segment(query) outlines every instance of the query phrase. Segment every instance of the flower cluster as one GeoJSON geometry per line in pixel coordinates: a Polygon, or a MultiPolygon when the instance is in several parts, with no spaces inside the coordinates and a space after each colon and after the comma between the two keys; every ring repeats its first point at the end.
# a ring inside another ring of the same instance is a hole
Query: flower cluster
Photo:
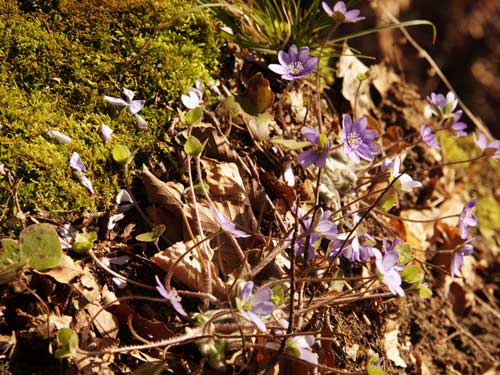
{"type": "Polygon", "coordinates": [[[120,98],[108,96],[104,96],[105,101],[106,101],[112,105],[122,107],[126,107],[128,110],[136,119],[138,127],[142,129],[147,127],[147,123],[138,113],[144,106],[146,100],[135,100],[133,99],[135,95],[133,91],[129,90],[130,89],[123,88],[123,93],[126,99],[124,100],[120,98]]]}

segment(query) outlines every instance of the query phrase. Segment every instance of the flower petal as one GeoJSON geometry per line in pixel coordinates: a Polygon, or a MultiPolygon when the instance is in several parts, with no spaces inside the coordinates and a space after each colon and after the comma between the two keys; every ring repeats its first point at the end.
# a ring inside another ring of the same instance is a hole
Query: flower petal
{"type": "Polygon", "coordinates": [[[56,130],[49,130],[48,129],[47,134],[63,144],[67,144],[71,143],[71,138],[68,136],[56,130]]]}
{"type": "Polygon", "coordinates": [[[123,100],[124,99],[114,97],[106,96],[104,96],[104,100],[111,104],[111,105],[120,106],[128,106],[128,103],[123,100]]]}

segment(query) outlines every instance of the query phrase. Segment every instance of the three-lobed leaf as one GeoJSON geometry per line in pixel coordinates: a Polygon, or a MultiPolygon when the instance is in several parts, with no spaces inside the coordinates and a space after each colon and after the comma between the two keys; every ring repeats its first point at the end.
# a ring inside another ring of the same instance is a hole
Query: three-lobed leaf
{"type": "Polygon", "coordinates": [[[59,238],[55,228],[53,225],[45,223],[30,225],[22,231],[19,238],[19,247],[20,251],[28,260],[29,266],[37,270],[42,270],[54,267],[58,264],[62,256],[62,250],[59,238]]]}

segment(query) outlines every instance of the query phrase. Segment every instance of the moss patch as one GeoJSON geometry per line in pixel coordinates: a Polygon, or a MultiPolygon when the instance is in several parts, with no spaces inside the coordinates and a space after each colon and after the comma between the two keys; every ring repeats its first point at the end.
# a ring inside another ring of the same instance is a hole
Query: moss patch
{"type": "MultiPolygon", "coordinates": [[[[200,15],[186,17],[167,29],[155,32],[158,25],[191,5],[187,0],[158,1],[42,0],[30,2],[7,0],[0,13],[0,106],[0,160],[20,184],[16,194],[22,210],[46,210],[54,217],[63,217],[70,220],[85,210],[104,208],[112,202],[115,194],[123,185],[121,170],[112,162],[111,149],[115,143],[125,144],[132,151],[137,150],[136,163],[169,158],[164,142],[166,125],[171,118],[172,106],[178,105],[180,95],[197,79],[207,80],[217,67],[221,43],[207,21],[200,15]],[[123,86],[133,90],[137,98],[146,99],[146,104],[141,113],[150,126],[144,130],[137,129],[135,118],[125,110],[113,107],[103,101],[103,95],[120,97],[123,86]],[[68,163],[73,150],[78,152],[88,170],[87,175],[93,183],[96,194],[91,196],[73,175],[68,163]],[[70,145],[59,144],[45,134],[50,128],[72,137],[70,145]],[[114,130],[113,140],[106,146],[100,134],[100,127],[103,122],[114,130]],[[151,43],[143,49],[147,39],[153,35],[151,43]]],[[[13,186],[6,176],[0,175],[0,208],[12,203],[13,186]]]]}

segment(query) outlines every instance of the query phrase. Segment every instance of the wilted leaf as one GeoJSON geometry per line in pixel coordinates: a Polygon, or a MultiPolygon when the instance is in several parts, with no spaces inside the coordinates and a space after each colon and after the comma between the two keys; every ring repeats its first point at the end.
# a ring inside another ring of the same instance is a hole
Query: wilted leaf
{"type": "Polygon", "coordinates": [[[297,150],[312,145],[308,142],[304,141],[297,141],[293,139],[284,139],[275,137],[271,139],[271,143],[281,145],[288,149],[293,150],[297,150]]]}
{"type": "Polygon", "coordinates": [[[56,266],[60,261],[62,254],[62,250],[58,235],[54,226],[46,223],[30,225],[22,231],[19,238],[20,249],[24,256],[29,257],[29,265],[33,268],[39,270],[44,270],[56,266]]]}
{"type": "MultiPolygon", "coordinates": [[[[149,202],[163,206],[174,207],[181,209],[183,205],[183,200],[184,188],[181,183],[169,182],[163,182],[150,172],[148,168],[144,165],[143,168],[143,183],[144,183],[149,202]]],[[[178,209],[172,212],[178,213],[178,209]]]]}
{"type": "Polygon", "coordinates": [[[49,270],[45,271],[39,273],[51,276],[60,283],[67,284],[76,277],[83,274],[83,270],[69,255],[63,254],[61,258],[59,263],[54,267],[49,270]]]}
{"type": "Polygon", "coordinates": [[[94,324],[97,329],[102,336],[108,336],[114,338],[116,338],[118,334],[118,323],[115,317],[111,313],[106,310],[101,310],[101,306],[94,304],[90,303],[85,306],[85,308],[92,317],[95,317],[94,324]]]}
{"type": "Polygon", "coordinates": [[[238,160],[238,156],[226,138],[218,132],[216,128],[209,124],[201,123],[200,124],[193,126],[191,131],[191,135],[196,137],[202,144],[206,143],[204,150],[207,157],[222,161],[235,162],[238,160]]]}
{"type": "Polygon", "coordinates": [[[269,81],[265,79],[262,73],[258,72],[248,81],[247,89],[244,95],[238,96],[236,100],[244,111],[252,115],[257,115],[266,111],[273,104],[274,94],[270,87],[269,81]]]}
{"type": "MultiPolygon", "coordinates": [[[[178,282],[183,284],[192,290],[200,291],[203,284],[203,277],[202,266],[196,249],[192,249],[189,255],[183,257],[181,261],[177,265],[173,272],[173,279],[178,282]]],[[[166,272],[168,272],[175,261],[187,251],[194,243],[190,241],[185,243],[181,242],[176,243],[165,250],[154,255],[151,260],[166,272]]],[[[220,278],[214,267],[212,267],[212,287],[214,295],[221,299],[225,294],[224,284],[220,278]]],[[[205,246],[199,245],[200,251],[206,251],[205,246]]],[[[206,255],[211,259],[213,258],[213,251],[206,255]]]]}
{"type": "Polygon", "coordinates": [[[269,134],[270,130],[269,128],[271,123],[274,119],[272,115],[266,112],[261,114],[256,117],[250,118],[248,122],[248,126],[252,134],[257,140],[261,141],[265,141],[269,139],[269,134]]]}
{"type": "Polygon", "coordinates": [[[115,161],[119,164],[123,165],[127,163],[129,159],[131,154],[129,150],[126,146],[119,144],[118,144],[113,147],[112,152],[112,156],[115,161]]]}

